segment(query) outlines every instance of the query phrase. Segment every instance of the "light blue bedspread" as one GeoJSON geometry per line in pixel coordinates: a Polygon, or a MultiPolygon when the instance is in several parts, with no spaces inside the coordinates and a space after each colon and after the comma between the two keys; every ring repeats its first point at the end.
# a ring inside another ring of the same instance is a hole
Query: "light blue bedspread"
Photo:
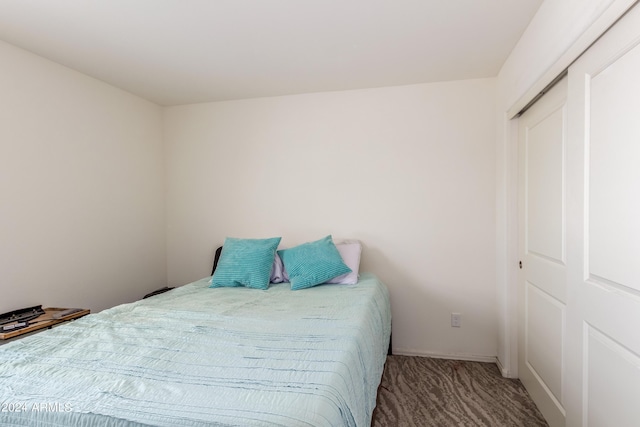
{"type": "Polygon", "coordinates": [[[0,425],[39,426],[211,426],[369,426],[389,342],[391,316],[387,289],[374,275],[364,273],[358,285],[324,285],[300,291],[291,291],[288,283],[274,284],[266,291],[243,288],[208,288],[208,277],[154,297],[110,309],[0,347],[0,425]]]}

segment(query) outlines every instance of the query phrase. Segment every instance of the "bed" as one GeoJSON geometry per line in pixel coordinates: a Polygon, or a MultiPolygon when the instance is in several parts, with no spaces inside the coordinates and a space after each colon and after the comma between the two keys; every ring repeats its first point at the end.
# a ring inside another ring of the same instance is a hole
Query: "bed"
{"type": "Polygon", "coordinates": [[[31,426],[173,426],[366,426],[370,424],[390,338],[391,315],[387,287],[372,274],[362,273],[356,285],[322,285],[300,291],[292,291],[287,283],[272,284],[264,291],[242,287],[210,288],[208,277],[154,297],[112,308],[54,329],[3,345],[0,351],[0,425],[31,426]]]}

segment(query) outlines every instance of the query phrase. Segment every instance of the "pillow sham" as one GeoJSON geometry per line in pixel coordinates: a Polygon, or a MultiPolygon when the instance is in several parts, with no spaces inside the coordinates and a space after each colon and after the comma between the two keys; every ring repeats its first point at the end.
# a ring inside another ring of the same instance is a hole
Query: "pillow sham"
{"type": "Polygon", "coordinates": [[[273,265],[277,247],[280,243],[281,237],[265,239],[248,239],[226,238],[223,245],[219,261],[212,278],[210,287],[232,287],[243,286],[256,289],[268,289],[271,270],[273,265]]]}
{"type": "MultiPolygon", "coordinates": [[[[271,269],[270,278],[270,283],[275,283],[288,282],[288,277],[284,268],[281,258],[276,253],[274,257],[274,261],[271,269]]],[[[221,246],[216,249],[214,259],[213,267],[211,276],[213,276],[216,270],[219,260],[221,253],[223,247],[221,246]]]]}
{"type": "Polygon", "coordinates": [[[288,249],[281,250],[277,252],[281,258],[289,278],[292,290],[304,289],[318,285],[338,276],[351,272],[351,270],[343,261],[330,235],[322,239],[312,242],[305,243],[295,247],[288,249]]]}
{"type": "Polygon", "coordinates": [[[341,243],[335,242],[336,247],[342,258],[344,263],[351,269],[351,272],[342,275],[329,280],[325,283],[334,284],[357,284],[359,277],[359,266],[361,257],[362,247],[360,242],[356,240],[352,240],[348,241],[345,241],[341,243]]]}

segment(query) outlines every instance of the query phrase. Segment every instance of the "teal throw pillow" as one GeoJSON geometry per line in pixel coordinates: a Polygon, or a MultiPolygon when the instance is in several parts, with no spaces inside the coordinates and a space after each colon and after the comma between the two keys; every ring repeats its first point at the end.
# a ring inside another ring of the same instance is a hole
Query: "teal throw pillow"
{"type": "Polygon", "coordinates": [[[317,241],[307,243],[288,249],[281,250],[277,252],[281,258],[290,280],[292,290],[304,289],[318,285],[338,276],[351,272],[352,270],[344,263],[340,254],[332,240],[330,235],[317,241]]]}
{"type": "Polygon", "coordinates": [[[212,278],[210,288],[243,286],[256,289],[268,289],[271,271],[276,251],[281,239],[280,237],[265,239],[248,239],[226,238],[223,247],[218,264],[212,278]]]}

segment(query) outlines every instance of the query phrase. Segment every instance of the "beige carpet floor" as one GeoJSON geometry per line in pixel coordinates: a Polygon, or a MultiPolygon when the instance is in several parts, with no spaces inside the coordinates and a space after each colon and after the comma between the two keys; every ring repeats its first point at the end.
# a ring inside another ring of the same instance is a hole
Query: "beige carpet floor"
{"type": "Polygon", "coordinates": [[[377,405],[373,417],[372,426],[377,427],[431,426],[444,427],[454,426],[461,427],[487,426],[492,427],[541,427],[547,424],[519,380],[502,378],[496,364],[403,356],[388,356],[378,395],[377,405]]]}

